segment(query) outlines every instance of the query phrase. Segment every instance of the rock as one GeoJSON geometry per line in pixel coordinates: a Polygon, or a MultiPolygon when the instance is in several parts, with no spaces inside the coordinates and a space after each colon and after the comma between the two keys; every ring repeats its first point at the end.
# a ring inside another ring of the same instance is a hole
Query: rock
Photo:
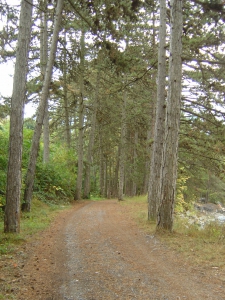
{"type": "Polygon", "coordinates": [[[225,222],[225,215],[220,215],[216,216],[218,221],[222,223],[225,222]]]}

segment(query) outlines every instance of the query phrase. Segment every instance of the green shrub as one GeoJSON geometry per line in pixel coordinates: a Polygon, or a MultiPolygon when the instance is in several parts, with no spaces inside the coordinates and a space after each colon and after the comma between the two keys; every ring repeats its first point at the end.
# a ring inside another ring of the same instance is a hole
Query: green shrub
{"type": "Polygon", "coordinates": [[[36,174],[34,187],[34,191],[37,197],[43,201],[47,202],[56,203],[66,201],[73,196],[74,192],[76,177],[75,160],[72,155],[72,151],[69,150],[65,147],[59,145],[53,148],[50,153],[50,162],[46,164],[42,163],[40,156],[36,169],[36,174]]]}

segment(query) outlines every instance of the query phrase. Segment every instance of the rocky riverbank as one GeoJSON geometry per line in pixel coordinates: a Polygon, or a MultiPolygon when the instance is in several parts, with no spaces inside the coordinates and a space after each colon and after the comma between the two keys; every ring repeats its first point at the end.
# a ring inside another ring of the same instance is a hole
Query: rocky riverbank
{"type": "Polygon", "coordinates": [[[213,222],[217,222],[221,224],[225,223],[225,207],[224,207],[220,204],[209,203],[199,204],[201,203],[197,203],[194,205],[195,211],[193,212],[188,211],[184,214],[179,215],[183,218],[187,219],[189,224],[196,224],[200,229],[204,228],[205,225],[210,223],[213,222]]]}

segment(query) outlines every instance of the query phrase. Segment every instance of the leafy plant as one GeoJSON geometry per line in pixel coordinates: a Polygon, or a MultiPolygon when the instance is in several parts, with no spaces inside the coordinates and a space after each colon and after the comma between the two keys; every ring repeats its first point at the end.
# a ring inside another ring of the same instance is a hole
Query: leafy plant
{"type": "Polygon", "coordinates": [[[36,176],[35,180],[34,191],[37,197],[45,202],[57,203],[58,202],[66,201],[73,196],[75,184],[76,176],[75,160],[73,156],[72,157],[72,152],[62,145],[55,145],[51,150],[50,157],[50,162],[46,164],[42,163],[40,156],[36,169],[36,176]]]}

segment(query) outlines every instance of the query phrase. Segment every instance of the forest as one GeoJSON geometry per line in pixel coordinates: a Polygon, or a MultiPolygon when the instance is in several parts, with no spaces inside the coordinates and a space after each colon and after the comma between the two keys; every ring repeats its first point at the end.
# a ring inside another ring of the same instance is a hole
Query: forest
{"type": "Polygon", "coordinates": [[[10,5],[7,0],[0,0],[1,21],[4,25],[0,33],[0,63],[15,62],[14,80],[12,98],[0,97],[0,205],[4,210],[4,232],[20,232],[20,210],[31,211],[33,196],[47,203],[64,203],[75,200],[99,198],[117,198],[121,201],[126,197],[148,195],[149,210],[147,218],[156,220],[156,227],[172,230],[174,212],[186,210],[197,201],[225,204],[225,126],[224,122],[225,70],[225,3],[221,0],[174,0],[170,1],[136,0],[111,1],[107,0],[56,0],[22,0],[20,5],[10,5]],[[33,103],[37,111],[32,117],[24,119],[24,105],[33,103]]]}

